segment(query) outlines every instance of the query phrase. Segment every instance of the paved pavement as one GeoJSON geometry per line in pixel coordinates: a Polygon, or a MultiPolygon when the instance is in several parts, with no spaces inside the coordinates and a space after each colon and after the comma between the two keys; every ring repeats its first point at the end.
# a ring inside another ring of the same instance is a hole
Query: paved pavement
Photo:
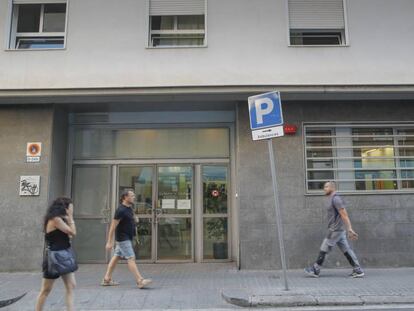
{"type": "MultiPolygon", "coordinates": [[[[365,279],[352,279],[346,276],[350,270],[324,270],[320,279],[306,278],[300,270],[288,271],[291,289],[289,293],[284,292],[280,272],[274,271],[238,271],[233,263],[223,264],[216,264],[152,264],[140,265],[140,269],[146,277],[150,277],[155,281],[150,288],[141,290],[137,288],[125,265],[119,266],[115,272],[114,278],[122,284],[116,287],[102,287],[98,286],[105,269],[105,265],[82,265],[76,276],[78,284],[75,299],[77,310],[151,310],[218,309],[243,308],[226,302],[222,297],[223,293],[252,299],[257,302],[279,301],[292,296],[298,301],[304,297],[325,297],[325,301],[333,300],[346,303],[349,297],[364,297],[368,303],[378,301],[387,303],[394,299],[400,299],[399,303],[414,303],[414,268],[388,269],[367,269],[365,279]]],[[[33,306],[40,287],[41,275],[37,273],[0,273],[0,300],[10,298],[28,292],[20,301],[1,310],[14,310],[18,311],[33,310],[33,306]]],[[[48,300],[46,310],[64,310],[63,289],[62,281],[58,280],[56,286],[48,300]]],[[[250,306],[272,306],[258,303],[250,306]]]]}

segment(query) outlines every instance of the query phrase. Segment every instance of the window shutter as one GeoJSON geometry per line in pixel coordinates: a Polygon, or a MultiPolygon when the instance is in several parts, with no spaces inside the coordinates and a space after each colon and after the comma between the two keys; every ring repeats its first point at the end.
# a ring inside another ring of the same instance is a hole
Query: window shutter
{"type": "Polygon", "coordinates": [[[205,0],[150,0],[150,16],[174,15],[205,15],[205,0]]]}
{"type": "Polygon", "coordinates": [[[290,29],[343,29],[345,28],[343,0],[289,0],[288,4],[289,8],[289,23],[290,29]]]}
{"type": "Polygon", "coordinates": [[[68,2],[65,0],[13,0],[13,3],[16,4],[47,4],[64,3],[68,2]]]}

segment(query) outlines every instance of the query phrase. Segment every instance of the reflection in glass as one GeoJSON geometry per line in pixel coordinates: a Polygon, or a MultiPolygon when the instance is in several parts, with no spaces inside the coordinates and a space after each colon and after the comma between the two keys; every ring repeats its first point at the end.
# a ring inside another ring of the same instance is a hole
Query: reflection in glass
{"type": "Polygon", "coordinates": [[[207,158],[212,157],[226,158],[230,156],[229,143],[229,128],[173,128],[169,129],[79,129],[75,130],[75,159],[138,158],[166,158],[170,159],[179,158],[196,158],[203,157],[207,158]]]}
{"type": "MultiPolygon", "coordinates": [[[[307,165],[307,169],[326,169],[334,167],[334,160],[331,158],[334,157],[334,152],[333,148],[328,148],[333,146],[333,141],[332,137],[335,129],[328,129],[308,128],[306,131],[306,141],[307,151],[306,149],[307,165]],[[319,158],[328,158],[326,159],[317,159],[319,158]]],[[[319,171],[308,171],[308,190],[316,190],[323,189],[324,181],[334,179],[334,170],[323,170],[319,171]],[[324,180],[322,181],[310,181],[312,180],[324,180]]]]}
{"type": "Polygon", "coordinates": [[[401,183],[403,189],[414,188],[414,180],[406,180],[409,179],[414,179],[414,170],[412,170],[414,167],[414,129],[402,129],[397,131],[397,135],[402,135],[398,137],[398,148],[399,156],[404,157],[400,159],[400,168],[410,168],[410,170],[405,170],[401,171],[401,178],[403,179],[401,183]],[[401,136],[403,135],[409,135],[407,136],[401,136]]]}
{"type": "Polygon", "coordinates": [[[151,16],[151,29],[154,30],[173,30],[174,28],[174,16],[151,16]]]}
{"type": "Polygon", "coordinates": [[[204,34],[152,34],[152,46],[156,47],[159,46],[199,46],[204,44],[204,34]]]}
{"type": "Polygon", "coordinates": [[[356,190],[384,190],[397,189],[396,172],[395,170],[391,170],[388,168],[395,168],[394,151],[394,147],[378,147],[376,148],[362,148],[354,150],[354,156],[362,156],[362,159],[354,162],[355,168],[362,168],[367,170],[355,171],[355,179],[364,180],[362,181],[356,181],[356,190]],[[383,157],[380,159],[376,158],[378,157],[383,157]],[[375,161],[371,161],[373,157],[375,161]]]}
{"type": "Polygon", "coordinates": [[[228,259],[228,233],[227,218],[204,218],[203,225],[204,238],[203,243],[203,259],[228,259]]]}
{"type": "Polygon", "coordinates": [[[203,177],[203,209],[204,213],[227,213],[228,206],[227,193],[227,166],[203,166],[202,179],[203,177]]]}
{"type": "Polygon", "coordinates": [[[73,243],[77,258],[78,262],[104,262],[106,256],[105,252],[106,236],[106,231],[107,225],[102,223],[98,220],[94,219],[76,219],[77,234],[76,239],[73,240],[73,243]]]}
{"type": "Polygon", "coordinates": [[[191,225],[191,218],[185,218],[170,217],[166,218],[160,218],[158,226],[158,235],[157,256],[159,260],[188,260],[192,258],[192,242],[191,234],[192,230],[191,225]]]}
{"type": "Polygon", "coordinates": [[[150,260],[152,257],[151,251],[152,249],[152,224],[150,218],[139,218],[139,221],[136,226],[137,226],[136,231],[137,235],[135,236],[134,245],[134,249],[137,260],[150,260]]]}
{"type": "Polygon", "coordinates": [[[204,28],[204,23],[205,19],[204,15],[184,15],[182,16],[177,16],[177,28],[180,30],[203,30],[204,28]]]}
{"type": "Polygon", "coordinates": [[[136,200],[134,206],[134,212],[137,214],[152,214],[152,195],[153,189],[152,185],[153,177],[153,167],[131,166],[124,166],[119,168],[119,196],[125,189],[130,189],[134,190],[136,196],[136,200]]]}
{"type": "Polygon", "coordinates": [[[353,128],[352,131],[353,156],[362,158],[354,160],[354,168],[365,170],[355,170],[355,180],[356,190],[384,190],[397,189],[398,185],[396,180],[397,176],[395,168],[396,168],[393,137],[393,128],[353,128]]]}
{"type": "Polygon", "coordinates": [[[43,28],[43,32],[64,32],[65,30],[66,4],[62,3],[57,4],[45,4],[44,7],[43,28]]]}
{"type": "Polygon", "coordinates": [[[25,32],[34,33],[38,33],[40,29],[39,28],[41,9],[41,4],[26,4],[24,5],[19,5],[18,11],[17,32],[20,33],[25,32]]]}
{"type": "Polygon", "coordinates": [[[105,210],[108,209],[108,199],[109,171],[108,167],[74,167],[73,193],[72,194],[74,202],[75,210],[74,208],[75,217],[82,216],[106,217],[105,210]]]}
{"type": "Polygon", "coordinates": [[[63,48],[64,46],[64,39],[59,37],[55,38],[17,38],[16,47],[18,49],[56,49],[63,48]]]}
{"type": "Polygon", "coordinates": [[[162,209],[162,214],[191,214],[192,202],[192,194],[193,172],[192,167],[188,166],[177,166],[173,167],[158,167],[158,207],[162,209]]]}

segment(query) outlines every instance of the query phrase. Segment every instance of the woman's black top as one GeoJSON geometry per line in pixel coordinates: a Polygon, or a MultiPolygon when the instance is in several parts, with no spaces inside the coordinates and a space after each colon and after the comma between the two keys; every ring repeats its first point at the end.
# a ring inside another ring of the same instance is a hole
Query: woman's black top
{"type": "Polygon", "coordinates": [[[70,242],[69,235],[65,233],[58,229],[57,229],[45,234],[45,237],[47,245],[50,250],[57,251],[66,249],[70,247],[70,242]]]}

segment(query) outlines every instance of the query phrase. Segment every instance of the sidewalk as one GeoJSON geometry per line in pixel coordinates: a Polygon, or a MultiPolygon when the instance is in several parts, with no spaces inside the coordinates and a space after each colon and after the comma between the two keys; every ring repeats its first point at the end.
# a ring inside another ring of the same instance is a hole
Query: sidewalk
{"type": "MultiPolygon", "coordinates": [[[[122,283],[117,287],[102,287],[98,286],[106,267],[105,265],[82,265],[77,273],[77,286],[75,300],[77,310],[121,310],[212,309],[242,308],[240,304],[251,307],[259,306],[339,305],[351,305],[393,303],[414,303],[414,268],[388,269],[367,269],[365,279],[350,279],[347,275],[350,270],[323,270],[323,276],[318,279],[304,277],[302,271],[289,271],[289,276],[291,291],[284,293],[280,273],[275,271],[238,271],[233,264],[148,264],[139,266],[144,275],[153,279],[154,283],[150,288],[141,290],[137,289],[133,280],[130,276],[125,265],[118,266],[113,277],[122,283]]],[[[37,273],[0,273],[0,300],[15,297],[28,292],[22,300],[1,310],[14,310],[18,311],[33,310],[36,297],[40,288],[41,275],[37,273]]],[[[64,306],[62,281],[58,280],[55,288],[48,300],[46,310],[63,310],[64,306]]]]}

